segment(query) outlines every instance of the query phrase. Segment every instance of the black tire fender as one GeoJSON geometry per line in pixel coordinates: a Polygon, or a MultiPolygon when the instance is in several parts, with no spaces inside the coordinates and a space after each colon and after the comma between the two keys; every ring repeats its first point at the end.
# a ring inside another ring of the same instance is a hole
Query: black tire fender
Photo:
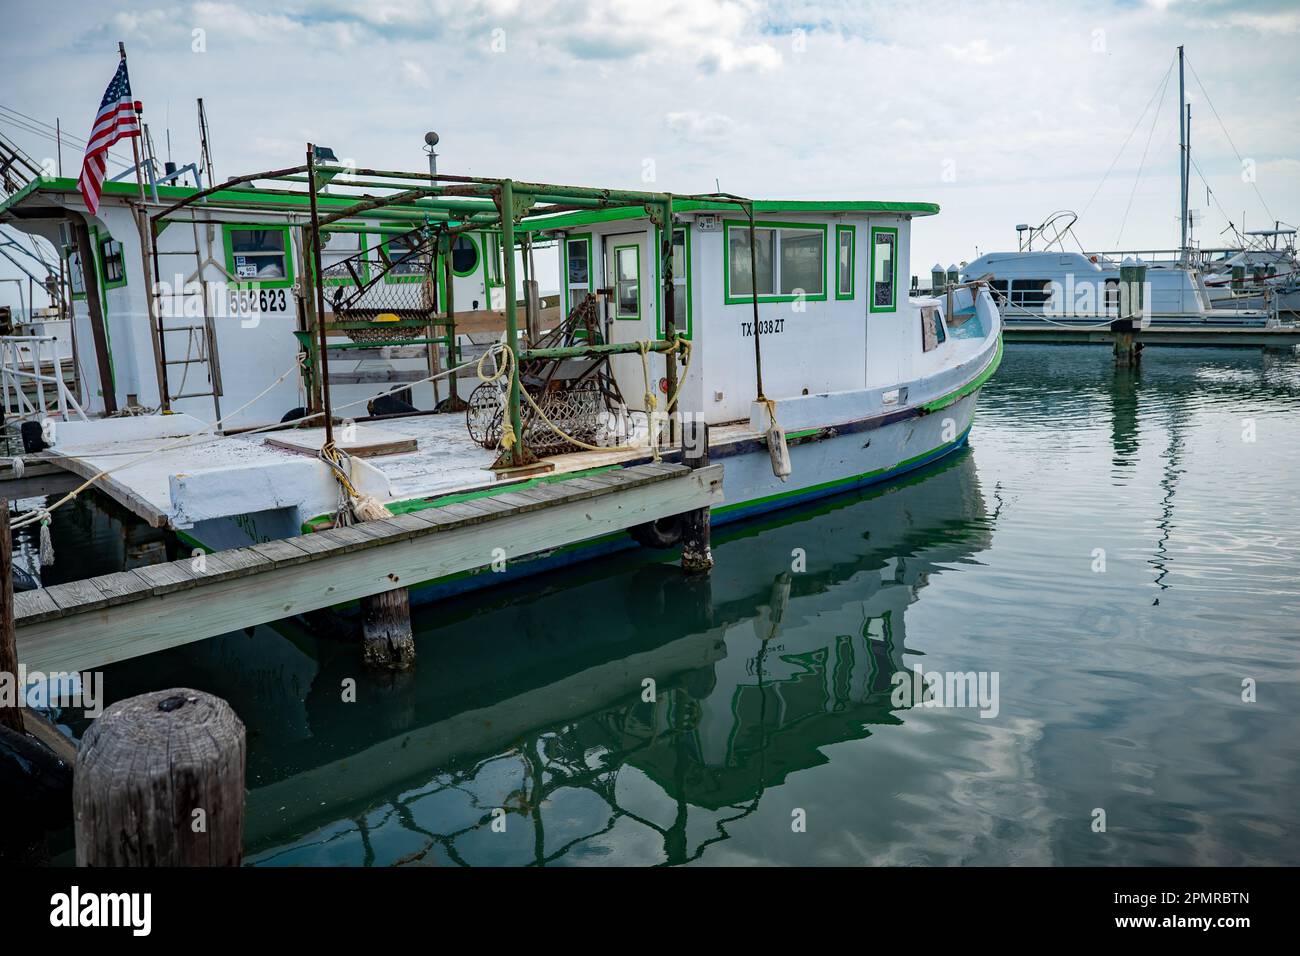
{"type": "Polygon", "coordinates": [[[654,549],[668,549],[680,544],[683,532],[684,524],[682,515],[672,515],[629,528],[629,533],[642,546],[654,549]]]}

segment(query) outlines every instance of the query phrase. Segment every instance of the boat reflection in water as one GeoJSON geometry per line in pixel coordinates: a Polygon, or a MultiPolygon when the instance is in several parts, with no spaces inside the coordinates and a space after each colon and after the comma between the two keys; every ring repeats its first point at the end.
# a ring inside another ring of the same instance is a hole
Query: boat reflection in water
{"type": "Polygon", "coordinates": [[[265,631],[220,639],[236,643],[209,670],[213,690],[229,699],[249,726],[247,861],[253,864],[435,865],[576,862],[678,863],[711,858],[710,851],[797,771],[828,762],[822,749],[904,721],[905,713],[891,704],[891,674],[908,667],[906,617],[931,577],[989,547],[990,531],[971,453],[965,452],[882,492],[836,499],[715,533],[716,570],[708,579],[687,580],[673,563],[647,563],[644,550],[523,583],[516,588],[428,608],[416,621],[420,658],[414,674],[394,680],[360,672],[355,648],[295,635],[305,654],[265,631]],[[257,673],[237,676],[251,644],[278,643],[284,658],[257,673]]]}

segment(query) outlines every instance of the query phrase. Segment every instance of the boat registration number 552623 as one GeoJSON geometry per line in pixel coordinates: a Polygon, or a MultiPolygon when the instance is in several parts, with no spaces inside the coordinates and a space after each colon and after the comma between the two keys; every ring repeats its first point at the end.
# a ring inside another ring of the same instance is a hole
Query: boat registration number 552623
{"type": "Polygon", "coordinates": [[[231,314],[235,316],[246,316],[259,313],[287,311],[288,305],[288,298],[284,289],[254,289],[252,290],[233,290],[229,292],[231,314]]]}

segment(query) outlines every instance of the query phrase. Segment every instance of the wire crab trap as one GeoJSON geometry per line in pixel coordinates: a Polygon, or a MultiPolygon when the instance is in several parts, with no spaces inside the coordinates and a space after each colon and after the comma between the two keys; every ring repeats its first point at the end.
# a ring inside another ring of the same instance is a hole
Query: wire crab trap
{"type": "Polygon", "coordinates": [[[434,267],[437,239],[420,228],[395,237],[370,249],[364,249],[322,268],[321,275],[335,320],[331,327],[341,330],[354,343],[365,344],[423,339],[438,310],[438,290],[434,267]]]}
{"type": "MultiPolygon", "coordinates": [[[[587,445],[597,445],[621,438],[617,430],[609,428],[608,420],[625,421],[625,404],[606,355],[556,359],[536,359],[520,362],[520,387],[530,395],[522,422],[522,441],[537,456],[561,454],[582,449],[570,438],[587,445]]],[[[472,439],[487,450],[499,449],[509,389],[508,379],[483,382],[470,395],[467,412],[467,428],[472,439]]],[[[561,324],[538,340],[534,348],[554,348],[602,342],[595,296],[590,294],[580,301],[561,324]]]]}

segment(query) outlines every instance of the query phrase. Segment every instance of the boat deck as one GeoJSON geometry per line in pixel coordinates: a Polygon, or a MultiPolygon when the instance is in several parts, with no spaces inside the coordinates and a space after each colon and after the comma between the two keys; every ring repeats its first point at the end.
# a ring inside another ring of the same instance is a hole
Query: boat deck
{"type": "MultiPolygon", "coordinates": [[[[314,429],[222,436],[204,435],[187,442],[183,436],[200,431],[202,423],[185,415],[127,419],[105,419],[63,428],[56,446],[40,457],[84,478],[112,469],[96,486],[155,527],[190,528],[198,521],[297,507],[303,520],[334,511],[338,490],[326,466],[313,456],[270,445],[267,439],[293,434],[316,446],[323,440],[323,429],[314,429]]],[[[379,433],[415,440],[415,450],[354,459],[353,479],[358,488],[386,503],[504,486],[522,477],[500,478],[489,469],[497,455],[470,440],[462,413],[367,421],[362,426],[370,436],[379,433]]],[[[650,452],[643,444],[546,457],[552,476],[648,460],[650,452]]],[[[712,429],[712,444],[757,436],[744,422],[712,429]]]]}

